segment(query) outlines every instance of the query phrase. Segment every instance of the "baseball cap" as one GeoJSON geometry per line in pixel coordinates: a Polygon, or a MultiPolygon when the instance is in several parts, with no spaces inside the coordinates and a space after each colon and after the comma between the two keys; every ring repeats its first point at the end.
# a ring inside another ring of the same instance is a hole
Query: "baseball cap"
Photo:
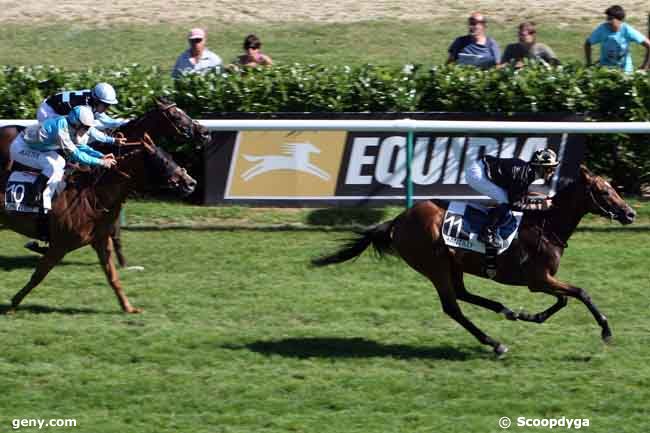
{"type": "Polygon", "coordinates": [[[205,39],[205,32],[203,29],[199,28],[192,28],[189,33],[188,35],[188,39],[190,40],[195,39],[205,39]]]}

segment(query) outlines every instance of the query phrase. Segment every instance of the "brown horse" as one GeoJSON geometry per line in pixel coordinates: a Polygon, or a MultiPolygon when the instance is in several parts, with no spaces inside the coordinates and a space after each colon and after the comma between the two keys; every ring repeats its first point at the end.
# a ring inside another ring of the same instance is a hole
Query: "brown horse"
{"type": "MultiPolygon", "coordinates": [[[[55,200],[49,216],[48,229],[50,245],[44,256],[40,259],[30,280],[12,299],[10,312],[16,308],[27,294],[42,281],[52,268],[69,252],[89,244],[96,250],[102,267],[113,289],[124,312],[136,313],[141,311],[132,306],[124,293],[111,256],[113,245],[110,235],[114,224],[130,192],[143,190],[157,184],[163,184],[183,195],[189,195],[194,189],[197,183],[161,149],[156,147],[146,135],[143,140],[129,153],[118,158],[117,168],[109,170],[101,168],[88,173],[80,173],[76,179],[69,179],[67,187],[55,200]]],[[[5,211],[4,193],[0,197],[0,224],[26,236],[36,237],[38,230],[38,216],[30,214],[18,214],[5,211]]],[[[0,188],[5,188],[9,173],[0,174],[0,188]]]]}
{"type": "Polygon", "coordinates": [[[371,244],[380,253],[395,253],[403,258],[410,267],[427,277],[437,290],[444,311],[484,344],[492,346],[498,356],[508,351],[507,347],[484,333],[465,317],[458,303],[459,299],[505,315],[507,319],[542,323],[567,304],[567,297],[575,297],[585,304],[602,329],[602,338],[608,342],[612,334],[606,318],[597,308],[585,290],[559,280],[555,277],[561,257],[570,237],[585,214],[592,213],[616,220],[623,224],[632,224],[636,214],[605,180],[592,174],[586,168],[581,167],[578,179],[554,196],[550,210],[525,212],[517,237],[507,251],[497,257],[498,268],[495,280],[503,284],[525,286],[534,292],[544,292],[556,297],[556,303],[549,308],[539,313],[514,312],[500,303],[468,292],[464,285],[463,274],[467,273],[486,278],[483,268],[483,256],[475,252],[452,248],[445,245],[441,233],[445,209],[443,204],[429,201],[421,202],[391,220],[361,232],[359,238],[348,243],[336,253],[313,260],[313,265],[322,266],[344,262],[358,256],[371,244]]]}
{"type": "MultiPolygon", "coordinates": [[[[199,146],[206,146],[211,141],[211,134],[207,129],[192,119],[174,103],[164,100],[155,99],[156,106],[145,114],[122,125],[113,132],[113,134],[120,134],[130,141],[139,140],[144,134],[148,134],[155,142],[165,139],[173,140],[177,142],[191,142],[199,146]]],[[[9,155],[9,148],[14,139],[24,128],[19,126],[5,126],[0,129],[0,172],[10,169],[12,164],[9,155]]],[[[119,217],[115,224],[114,232],[112,236],[116,255],[121,266],[126,266],[126,260],[122,252],[122,245],[120,235],[119,217]]],[[[117,155],[121,153],[121,148],[97,144],[97,148],[107,153],[112,152],[117,155]]],[[[36,246],[29,248],[44,255],[48,248],[36,246]]]]}

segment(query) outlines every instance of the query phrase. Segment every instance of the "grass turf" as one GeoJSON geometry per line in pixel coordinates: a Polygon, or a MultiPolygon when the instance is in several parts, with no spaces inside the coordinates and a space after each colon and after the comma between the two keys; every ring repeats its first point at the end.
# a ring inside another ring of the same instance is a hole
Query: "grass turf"
{"type": "MultiPolygon", "coordinates": [[[[497,432],[500,416],[540,418],[589,418],[591,432],[643,432],[650,380],[645,368],[650,340],[646,298],[650,236],[647,202],[637,204],[641,219],[635,231],[589,218],[570,242],[560,269],[560,277],[587,289],[611,322],[615,343],[606,347],[599,339],[599,328],[585,307],[574,301],[543,326],[507,321],[491,312],[463,304],[466,315],[489,334],[507,344],[512,351],[501,361],[443,313],[431,285],[395,258],[380,262],[367,253],[354,263],[322,269],[309,268],[308,259],[336,246],[335,240],[347,234],[325,232],[307,224],[312,211],[228,209],[229,226],[241,224],[245,229],[219,228],[222,208],[168,207],[159,203],[135,202],[129,205],[129,219],[138,230],[125,230],[123,234],[131,264],[146,266],[144,272],[123,271],[122,279],[133,304],[146,309],[143,315],[122,315],[90,248],[71,253],[28,298],[15,316],[1,316],[0,387],[0,431],[10,431],[12,418],[76,418],[78,432],[261,432],[497,432]],[[210,218],[212,229],[143,230],[146,219],[155,214],[166,214],[165,222],[177,222],[200,210],[210,218]],[[257,224],[274,224],[283,215],[313,229],[271,231],[251,228],[250,213],[257,215],[257,224]]],[[[21,248],[25,238],[0,230],[3,305],[28,278],[35,259],[21,248]]],[[[542,310],[552,303],[552,298],[468,276],[467,288],[517,309],[542,310]]],[[[510,431],[529,431],[515,426],[510,431]]]]}

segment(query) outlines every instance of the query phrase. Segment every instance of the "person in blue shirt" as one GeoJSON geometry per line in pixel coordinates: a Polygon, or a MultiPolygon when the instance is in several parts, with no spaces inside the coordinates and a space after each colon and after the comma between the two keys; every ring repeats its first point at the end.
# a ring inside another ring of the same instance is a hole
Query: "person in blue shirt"
{"type": "Polygon", "coordinates": [[[88,106],[75,106],[67,116],[60,116],[46,120],[43,124],[30,126],[18,135],[11,145],[10,150],[11,159],[29,167],[41,170],[35,185],[37,191],[44,187],[42,194],[43,208],[44,214],[51,210],[53,196],[63,185],[64,170],[67,159],[85,166],[101,166],[110,168],[116,164],[116,160],[112,154],[105,155],[93,149],[86,144],[89,130],[94,125],[95,121],[92,109],[88,106]]]}
{"type": "Polygon", "coordinates": [[[92,141],[96,141],[107,144],[113,144],[117,141],[100,131],[106,129],[111,129],[119,127],[123,122],[120,120],[112,118],[106,113],[110,106],[118,103],[115,90],[110,84],[102,82],[95,85],[92,90],[88,89],[73,91],[66,91],[50,96],[42,102],[37,111],[37,118],[40,125],[50,118],[69,114],[74,107],[84,105],[92,108],[96,122],[89,130],[89,136],[92,141]]]}
{"type": "Polygon", "coordinates": [[[591,57],[591,45],[600,44],[600,57],[599,64],[603,66],[618,68],[623,70],[628,73],[633,72],[633,66],[630,51],[630,43],[634,42],[645,46],[645,58],[640,69],[645,70],[650,69],[650,40],[638,31],[628,24],[624,22],[625,18],[625,11],[621,6],[615,5],[610,7],[605,11],[606,17],[606,21],[598,26],[586,40],[584,46],[586,65],[590,66],[592,62],[591,57]]]}
{"type": "Polygon", "coordinates": [[[473,12],[468,19],[469,30],[469,34],[456,38],[448,49],[449,56],[446,64],[456,63],[463,65],[471,65],[485,69],[499,65],[501,58],[500,48],[496,41],[492,38],[486,35],[487,22],[483,15],[478,12],[473,12]]]}

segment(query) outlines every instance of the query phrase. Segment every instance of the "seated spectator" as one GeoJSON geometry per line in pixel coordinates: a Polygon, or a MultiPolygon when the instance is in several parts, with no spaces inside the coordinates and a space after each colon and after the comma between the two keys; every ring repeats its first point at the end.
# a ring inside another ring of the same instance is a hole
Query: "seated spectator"
{"type": "Polygon", "coordinates": [[[507,45],[504,52],[502,60],[502,65],[511,64],[516,68],[520,68],[524,66],[524,59],[528,59],[539,62],[545,65],[551,65],[555,66],[560,63],[552,49],[545,44],[536,42],[536,28],[534,22],[524,22],[519,25],[518,36],[519,42],[507,45]]]}
{"type": "Polygon", "coordinates": [[[496,66],[500,63],[500,49],[495,40],[486,35],[486,31],[487,23],[484,17],[479,12],[473,12],[468,20],[469,28],[469,34],[455,39],[449,48],[449,56],[446,64],[455,63],[466,65],[471,65],[483,68],[488,68],[496,66]]]}
{"type": "Polygon", "coordinates": [[[591,46],[595,44],[601,44],[600,51],[600,65],[610,67],[619,68],[629,73],[633,71],[633,66],[631,58],[629,44],[633,42],[641,44],[645,47],[645,59],[640,69],[647,70],[650,66],[649,60],[650,52],[650,40],[631,26],[624,22],[625,18],[625,10],[620,6],[616,5],[610,7],[605,11],[606,17],[606,22],[600,24],[587,39],[584,45],[585,57],[587,66],[591,65],[591,46]]]}
{"type": "Polygon", "coordinates": [[[249,34],[244,41],[243,46],[245,53],[237,57],[234,63],[239,66],[255,67],[260,66],[272,66],[272,59],[267,55],[260,51],[262,44],[259,38],[254,34],[249,34]]]}
{"type": "Polygon", "coordinates": [[[221,71],[222,63],[222,59],[210,50],[206,48],[206,32],[200,28],[192,28],[188,36],[189,49],[183,52],[176,61],[172,74],[172,78],[178,78],[184,73],[204,73],[211,70],[221,71]]]}

